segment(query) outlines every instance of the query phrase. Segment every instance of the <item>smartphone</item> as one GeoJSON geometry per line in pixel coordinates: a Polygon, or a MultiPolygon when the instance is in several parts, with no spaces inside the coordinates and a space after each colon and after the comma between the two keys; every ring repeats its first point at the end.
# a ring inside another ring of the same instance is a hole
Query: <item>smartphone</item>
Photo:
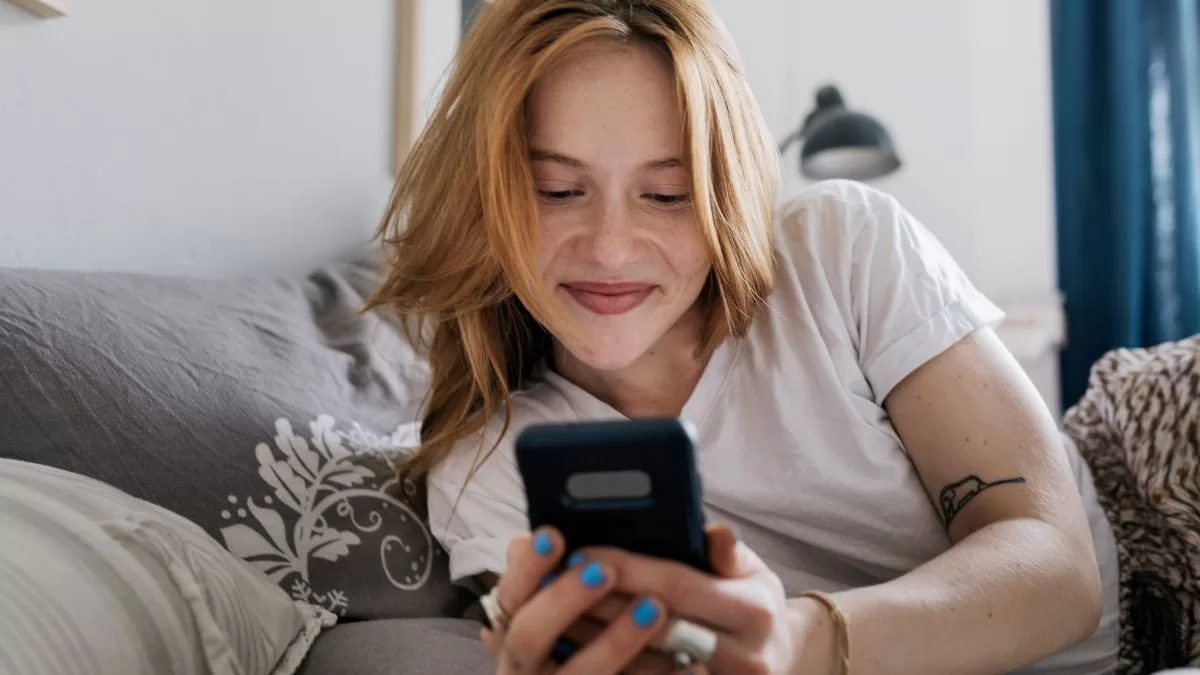
{"type": "Polygon", "coordinates": [[[557,528],[566,539],[567,555],[576,550],[594,546],[616,547],[640,554],[677,561],[711,573],[704,530],[701,485],[695,462],[695,430],[688,422],[673,418],[533,425],[524,429],[515,440],[516,458],[524,483],[531,529],[548,525],[557,528]]]}

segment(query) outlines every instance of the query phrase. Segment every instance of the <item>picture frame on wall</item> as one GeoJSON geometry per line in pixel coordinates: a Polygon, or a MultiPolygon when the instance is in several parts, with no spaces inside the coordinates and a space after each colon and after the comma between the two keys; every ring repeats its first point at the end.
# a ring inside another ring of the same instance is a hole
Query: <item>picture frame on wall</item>
{"type": "Polygon", "coordinates": [[[421,122],[420,99],[420,60],[421,42],[420,38],[421,0],[395,0],[394,55],[394,113],[393,128],[394,140],[393,173],[398,175],[419,131],[421,122]]]}
{"type": "Polygon", "coordinates": [[[421,12],[430,8],[435,3],[455,1],[461,3],[460,37],[465,34],[481,7],[491,0],[396,0],[395,51],[395,103],[394,124],[395,146],[393,172],[398,174],[419,133],[423,122],[421,84],[422,53],[421,12]]]}

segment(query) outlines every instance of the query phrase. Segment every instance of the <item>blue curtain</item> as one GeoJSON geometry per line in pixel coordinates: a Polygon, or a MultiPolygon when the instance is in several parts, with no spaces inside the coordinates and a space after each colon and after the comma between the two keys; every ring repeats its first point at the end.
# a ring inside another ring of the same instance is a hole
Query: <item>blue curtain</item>
{"type": "Polygon", "coordinates": [[[1147,346],[1200,333],[1200,222],[1198,216],[1200,165],[1200,0],[1051,0],[1059,281],[1065,297],[1068,337],[1062,361],[1063,407],[1073,405],[1084,392],[1091,363],[1112,348],[1147,346]]]}

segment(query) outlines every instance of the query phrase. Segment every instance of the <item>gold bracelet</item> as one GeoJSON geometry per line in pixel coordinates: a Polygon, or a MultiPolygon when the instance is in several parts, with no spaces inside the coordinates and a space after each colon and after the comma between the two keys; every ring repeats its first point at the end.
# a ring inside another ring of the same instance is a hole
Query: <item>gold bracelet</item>
{"type": "Polygon", "coordinates": [[[841,667],[839,671],[841,675],[849,675],[851,666],[850,653],[850,636],[847,618],[837,603],[827,594],[817,591],[804,592],[801,597],[808,597],[816,600],[827,608],[832,618],[840,645],[840,659],[841,667]]]}

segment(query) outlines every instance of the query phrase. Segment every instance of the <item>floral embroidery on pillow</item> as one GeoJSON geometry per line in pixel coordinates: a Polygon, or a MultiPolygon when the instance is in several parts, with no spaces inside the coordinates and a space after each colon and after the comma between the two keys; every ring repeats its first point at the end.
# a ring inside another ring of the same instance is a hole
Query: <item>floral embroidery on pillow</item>
{"type": "Polygon", "coordinates": [[[333,417],[323,414],[309,424],[309,436],[295,433],[289,420],[277,419],[273,443],[259,443],[254,451],[265,490],[261,494],[244,496],[229,495],[220,519],[230,523],[219,530],[226,548],[286,589],[296,599],[344,616],[352,601],[344,588],[316,588],[310,568],[316,561],[353,565],[378,564],[390,585],[402,591],[416,591],[428,583],[439,548],[434,544],[427,526],[407,501],[417,492],[411,483],[399,484],[396,462],[419,443],[418,423],[403,424],[390,435],[373,434],[357,424],[340,431],[333,417]]]}

